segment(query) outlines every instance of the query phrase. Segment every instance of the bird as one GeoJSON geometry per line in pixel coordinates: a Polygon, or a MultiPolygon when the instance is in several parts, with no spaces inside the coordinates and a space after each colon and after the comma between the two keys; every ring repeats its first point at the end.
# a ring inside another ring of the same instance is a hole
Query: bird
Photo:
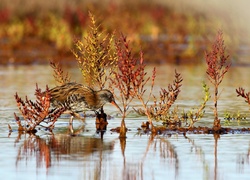
{"type": "Polygon", "coordinates": [[[82,119],[80,115],[77,113],[90,110],[96,112],[102,108],[106,103],[110,103],[116,107],[120,112],[122,112],[120,108],[115,101],[114,97],[111,91],[107,89],[103,89],[98,91],[96,91],[89,87],[79,83],[74,82],[70,82],[59,86],[57,86],[51,89],[49,89],[50,99],[51,106],[54,108],[65,108],[65,112],[63,113],[67,113],[71,114],[70,123],[71,125],[73,121],[74,116],[75,117],[82,119]]]}

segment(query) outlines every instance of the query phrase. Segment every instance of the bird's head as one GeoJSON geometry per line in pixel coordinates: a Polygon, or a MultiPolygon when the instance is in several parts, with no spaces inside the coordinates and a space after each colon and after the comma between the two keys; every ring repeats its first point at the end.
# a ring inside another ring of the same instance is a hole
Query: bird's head
{"type": "Polygon", "coordinates": [[[100,99],[103,103],[103,104],[107,103],[111,103],[113,105],[117,108],[118,108],[120,112],[122,112],[120,108],[115,101],[114,97],[111,91],[110,91],[106,89],[99,91],[98,94],[100,98],[100,99]]]}

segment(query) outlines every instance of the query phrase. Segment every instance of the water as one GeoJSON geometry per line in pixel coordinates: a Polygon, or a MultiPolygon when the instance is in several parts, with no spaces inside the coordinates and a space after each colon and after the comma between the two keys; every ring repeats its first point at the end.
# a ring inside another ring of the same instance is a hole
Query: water
{"type": "MultiPolygon", "coordinates": [[[[13,114],[14,112],[18,113],[14,96],[16,92],[23,98],[27,95],[30,99],[34,98],[34,91],[36,82],[44,90],[46,85],[52,88],[55,84],[50,66],[8,66],[0,67],[0,77],[2,84],[0,91],[0,145],[0,174],[7,179],[61,179],[144,179],[237,179],[249,179],[250,175],[249,153],[250,145],[250,134],[227,134],[219,136],[187,133],[186,137],[181,134],[163,135],[158,135],[153,138],[149,135],[138,133],[137,129],[146,118],[131,113],[126,120],[126,124],[129,129],[126,140],[120,140],[117,133],[109,130],[119,126],[121,118],[111,104],[105,106],[105,113],[112,115],[102,140],[101,133],[97,133],[93,117],[86,118],[86,125],[76,119],[74,123],[74,130],[78,136],[69,136],[68,117],[64,116],[57,122],[53,134],[41,129],[36,135],[22,134],[18,133],[13,114]],[[12,126],[13,132],[9,135],[8,124],[12,126]]],[[[161,87],[166,87],[173,79],[175,69],[182,74],[184,80],[180,95],[176,104],[181,109],[187,110],[200,104],[202,96],[202,89],[201,82],[206,79],[205,66],[179,66],[163,65],[157,67],[157,79],[154,93],[158,92],[161,87]]],[[[250,92],[249,67],[232,67],[220,87],[222,91],[218,105],[220,118],[223,119],[223,114],[225,110],[247,114],[248,119],[239,123],[231,123],[230,128],[249,127],[249,108],[242,98],[236,96],[235,89],[241,85],[250,92]]],[[[204,118],[194,126],[211,126],[213,117],[212,108],[212,99],[208,104],[204,118]]],[[[74,80],[81,83],[81,75],[77,68],[69,67],[68,69],[74,80]]],[[[152,66],[148,66],[148,70],[150,74],[152,66]]],[[[222,125],[226,127],[227,125],[222,120],[222,125]]]]}

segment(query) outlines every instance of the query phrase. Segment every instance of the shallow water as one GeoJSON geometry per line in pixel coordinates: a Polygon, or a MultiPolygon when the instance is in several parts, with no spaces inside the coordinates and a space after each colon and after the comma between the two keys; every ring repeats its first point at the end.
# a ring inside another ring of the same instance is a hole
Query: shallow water
{"type": "MultiPolygon", "coordinates": [[[[0,174],[7,179],[101,179],[207,179],[249,179],[250,175],[249,152],[250,154],[250,134],[227,134],[219,136],[198,134],[187,134],[186,138],[182,134],[160,135],[153,138],[149,135],[138,133],[137,129],[147,118],[131,113],[126,120],[126,124],[129,129],[126,141],[118,139],[118,133],[113,133],[109,129],[120,126],[120,117],[115,109],[109,105],[105,105],[105,112],[112,116],[102,139],[101,132],[97,133],[94,118],[88,117],[85,124],[77,120],[74,121],[74,129],[78,136],[69,136],[68,117],[64,116],[57,122],[53,134],[40,130],[36,135],[22,134],[17,133],[13,113],[18,111],[14,97],[16,91],[22,98],[27,94],[29,98],[33,99],[35,86],[37,82],[40,88],[45,89],[46,83],[50,88],[55,85],[51,68],[43,65],[37,66],[8,66],[0,67],[0,77],[2,84],[0,91],[0,145],[0,174]],[[12,126],[13,132],[9,135],[8,124],[12,126]]],[[[180,66],[162,65],[157,68],[157,79],[154,93],[158,92],[161,87],[166,87],[173,79],[175,69],[182,74],[184,80],[180,95],[176,104],[181,109],[187,110],[198,105],[201,101],[202,95],[202,89],[201,82],[206,79],[205,66],[180,66]]],[[[218,104],[219,114],[222,120],[224,111],[246,113],[248,118],[240,123],[231,123],[230,127],[236,128],[241,127],[249,127],[249,108],[242,98],[236,96],[235,89],[241,85],[250,92],[250,67],[232,67],[226,76],[220,87],[222,91],[218,104]]],[[[211,126],[213,117],[212,106],[212,100],[209,101],[204,118],[194,125],[211,126]]],[[[68,68],[73,80],[81,83],[81,75],[78,68],[68,68]]],[[[152,66],[147,67],[150,74],[152,66]]],[[[227,125],[222,121],[223,127],[227,125]]]]}

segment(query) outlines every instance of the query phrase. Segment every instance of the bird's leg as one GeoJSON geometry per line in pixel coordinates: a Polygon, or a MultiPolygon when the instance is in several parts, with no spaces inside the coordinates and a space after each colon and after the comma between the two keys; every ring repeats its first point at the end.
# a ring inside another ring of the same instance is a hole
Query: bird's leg
{"type": "Polygon", "coordinates": [[[98,123],[103,124],[101,123],[107,124],[107,116],[104,112],[103,108],[101,108],[100,111],[100,113],[96,112],[96,123],[98,123]]]}
{"type": "Polygon", "coordinates": [[[100,115],[99,114],[99,112],[95,110],[96,111],[94,111],[96,116],[100,115]]]}
{"type": "Polygon", "coordinates": [[[74,133],[73,126],[71,122],[69,125],[69,130],[71,135],[75,134],[74,133]]]}
{"type": "Polygon", "coordinates": [[[104,114],[104,111],[102,106],[100,110],[101,114],[104,114]]]}
{"type": "MultiPolygon", "coordinates": [[[[85,117],[81,117],[79,113],[77,113],[74,112],[70,114],[74,116],[72,117],[75,117],[83,121],[84,123],[85,121],[85,117]]],[[[73,118],[72,119],[73,121],[73,118]]]]}
{"type": "Polygon", "coordinates": [[[72,112],[71,114],[70,112],[71,116],[69,124],[72,125],[75,114],[75,113],[72,112]]]}
{"type": "Polygon", "coordinates": [[[100,115],[98,111],[94,111],[96,116],[96,124],[99,124],[100,122],[100,115]]]}

